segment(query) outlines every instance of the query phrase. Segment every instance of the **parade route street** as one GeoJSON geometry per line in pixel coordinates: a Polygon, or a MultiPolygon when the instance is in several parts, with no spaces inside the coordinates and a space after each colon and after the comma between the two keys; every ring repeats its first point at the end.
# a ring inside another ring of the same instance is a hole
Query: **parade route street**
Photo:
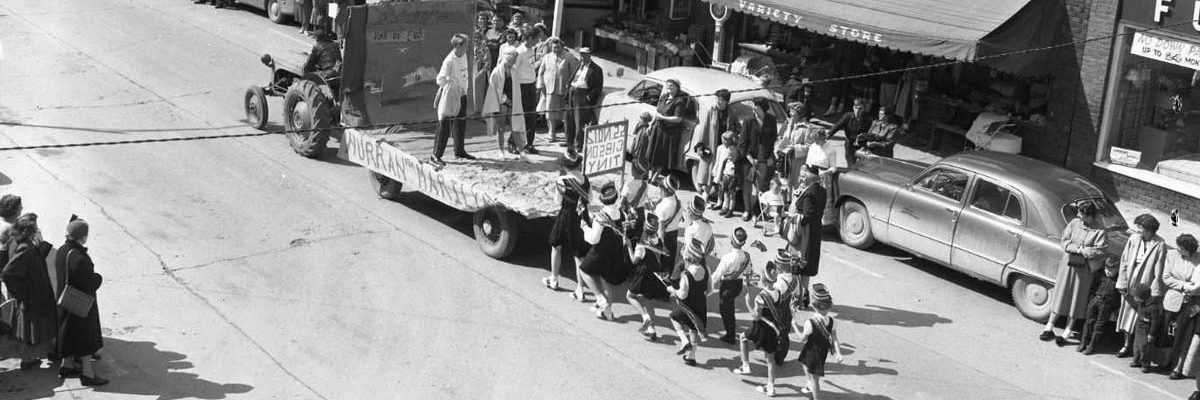
{"type": "MultiPolygon", "coordinates": [[[[47,240],[60,245],[68,216],[76,213],[91,222],[90,253],[105,281],[97,296],[106,341],[96,371],[112,383],[96,390],[56,376],[56,370],[18,371],[16,358],[0,361],[0,399],[54,398],[89,399],[695,399],[757,398],[753,387],[764,382],[765,368],[757,352],[752,376],[734,376],[736,350],[715,339],[720,328],[715,295],[709,298],[709,338],[698,352],[699,367],[686,367],[674,353],[676,338],[661,307],[656,321],[665,343],[647,343],[636,332],[640,320],[626,303],[614,304],[615,322],[597,320],[588,307],[540,285],[549,265],[544,221],[531,223],[514,257],[502,262],[480,253],[471,233],[471,216],[409,191],[399,203],[377,198],[363,169],[336,158],[331,148],[320,161],[294,155],[282,134],[251,137],[0,151],[0,194],[21,194],[27,212],[38,213],[47,240]]],[[[266,84],[270,71],[258,61],[261,54],[297,56],[312,45],[293,25],[273,25],[261,13],[247,9],[218,10],[183,0],[4,0],[0,10],[0,147],[120,141],[254,133],[243,121],[242,94],[247,86],[266,84]]],[[[840,365],[830,361],[821,399],[1185,399],[1195,382],[1168,380],[1165,375],[1145,374],[1114,357],[1115,341],[1090,358],[1036,339],[1041,326],[1018,315],[1006,291],[882,246],[864,252],[842,245],[831,231],[826,237],[821,273],[814,281],[828,283],[847,359],[840,365]]],[[[803,375],[797,362],[781,368],[779,396],[802,398],[803,375]]],[[[742,221],[709,214],[717,220],[718,254],[729,250],[728,235],[742,221]]],[[[269,129],[280,130],[282,101],[272,97],[269,129]]],[[[750,250],[757,266],[783,241],[763,237],[770,251],[750,250]]],[[[748,327],[749,315],[739,297],[740,326],[748,327]]],[[[14,347],[5,340],[0,357],[12,356],[14,347]]]]}

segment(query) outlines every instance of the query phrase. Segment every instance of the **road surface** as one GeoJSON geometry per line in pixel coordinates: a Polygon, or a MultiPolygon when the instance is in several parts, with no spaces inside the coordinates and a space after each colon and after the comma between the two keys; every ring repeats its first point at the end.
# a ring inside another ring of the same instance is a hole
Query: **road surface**
{"type": "MultiPolygon", "coordinates": [[[[0,151],[0,192],[23,195],[27,211],[39,213],[46,238],[59,244],[69,214],[79,214],[92,223],[91,252],[105,281],[98,297],[106,343],[97,369],[113,383],[95,390],[57,378],[53,370],[15,371],[16,360],[0,361],[0,398],[402,399],[455,398],[609,399],[614,398],[752,398],[766,371],[757,355],[753,377],[733,376],[735,350],[709,339],[699,351],[699,367],[686,367],[674,353],[674,333],[661,344],[646,343],[635,332],[639,322],[627,304],[615,305],[618,322],[601,322],[562,292],[550,292],[538,283],[548,266],[544,236],[527,237],[510,262],[494,261],[478,251],[470,232],[470,216],[409,192],[399,204],[376,198],[362,169],[335,159],[332,148],[321,162],[294,156],[281,134],[255,137],[0,151]]],[[[245,86],[265,83],[269,71],[257,61],[262,53],[295,54],[311,46],[295,27],[270,24],[260,13],[192,5],[188,0],[7,0],[0,4],[0,147],[172,138],[253,133],[242,121],[241,96],[245,86]]],[[[843,246],[830,234],[819,281],[830,285],[847,360],[829,366],[823,399],[1184,399],[1194,383],[1139,373],[1111,355],[1115,342],[1091,358],[1036,340],[1040,326],[1019,316],[1002,290],[882,247],[863,252],[843,246]]],[[[780,396],[801,398],[802,375],[796,363],[781,370],[780,396]]],[[[718,220],[719,250],[724,252],[734,220],[718,220]]],[[[273,130],[279,130],[280,101],[271,99],[273,130]]],[[[767,254],[751,250],[760,266],[767,254]]],[[[667,320],[659,310],[660,333],[667,320]]],[[[715,312],[708,324],[720,328],[715,312]]]]}

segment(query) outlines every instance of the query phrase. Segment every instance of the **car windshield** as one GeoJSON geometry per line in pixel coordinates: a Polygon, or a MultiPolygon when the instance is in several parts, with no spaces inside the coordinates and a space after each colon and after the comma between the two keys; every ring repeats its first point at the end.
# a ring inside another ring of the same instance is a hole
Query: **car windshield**
{"type": "Polygon", "coordinates": [[[1095,203],[1098,209],[1098,213],[1105,230],[1110,231],[1123,231],[1128,229],[1126,221],[1114,204],[1106,198],[1100,197],[1095,198],[1081,199],[1067,204],[1062,207],[1062,214],[1066,222],[1069,222],[1077,216],[1077,206],[1084,201],[1091,201],[1095,203]]]}

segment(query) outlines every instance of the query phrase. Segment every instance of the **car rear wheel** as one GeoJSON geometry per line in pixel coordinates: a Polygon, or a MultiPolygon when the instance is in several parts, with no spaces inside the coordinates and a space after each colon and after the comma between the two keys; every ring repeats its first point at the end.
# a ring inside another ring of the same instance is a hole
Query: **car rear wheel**
{"type": "Polygon", "coordinates": [[[265,92],[262,87],[254,86],[250,86],[246,91],[244,98],[244,106],[246,114],[246,120],[249,125],[256,129],[263,130],[267,124],[268,118],[268,107],[265,92]]]}
{"type": "Polygon", "coordinates": [[[1037,322],[1043,322],[1049,317],[1050,311],[1050,294],[1051,286],[1041,281],[1025,276],[1017,276],[1011,286],[1011,294],[1013,302],[1023,316],[1037,322]]]}
{"type": "Polygon", "coordinates": [[[283,12],[281,2],[278,0],[267,0],[264,7],[266,11],[269,20],[274,23],[279,24],[285,24],[290,20],[283,12]]]}
{"type": "Polygon", "coordinates": [[[857,201],[850,200],[843,203],[840,208],[838,230],[841,240],[849,246],[860,249],[866,249],[875,243],[875,239],[872,234],[869,215],[865,206],[857,201]]]}

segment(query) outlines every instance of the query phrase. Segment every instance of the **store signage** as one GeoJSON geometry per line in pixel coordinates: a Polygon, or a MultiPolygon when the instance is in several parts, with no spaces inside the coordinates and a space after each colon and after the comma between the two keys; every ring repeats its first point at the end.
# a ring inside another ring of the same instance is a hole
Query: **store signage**
{"type": "Polygon", "coordinates": [[[804,18],[800,15],[784,10],[759,3],[742,0],[738,1],[740,12],[771,18],[784,23],[797,24],[804,18]]]}
{"type": "Polygon", "coordinates": [[[584,175],[592,176],[615,170],[621,170],[624,166],[624,152],[628,121],[623,121],[605,124],[585,127],[584,175]]]}
{"type": "Polygon", "coordinates": [[[1139,32],[1135,32],[1131,49],[1132,54],[1193,69],[1200,70],[1200,45],[1193,44],[1176,40],[1149,35],[1139,32]]]}
{"type": "MultiPolygon", "coordinates": [[[[1153,18],[1155,23],[1163,23],[1164,17],[1173,15],[1175,6],[1176,0],[1155,0],[1155,4],[1153,18]]],[[[1193,29],[1200,31],[1200,0],[1195,0],[1192,5],[1191,20],[1193,29]]]]}
{"type": "Polygon", "coordinates": [[[1121,13],[1121,19],[1125,22],[1130,22],[1144,25],[1155,26],[1172,31],[1189,34],[1200,33],[1200,0],[1122,0],[1121,13]]]}
{"type": "Polygon", "coordinates": [[[1139,165],[1141,157],[1141,152],[1112,146],[1110,149],[1110,162],[1114,164],[1135,167],[1139,165]]]}
{"type": "Polygon", "coordinates": [[[880,34],[852,27],[834,24],[830,24],[829,31],[830,35],[840,36],[862,41],[871,41],[881,43],[882,41],[882,35],[880,34]]]}

